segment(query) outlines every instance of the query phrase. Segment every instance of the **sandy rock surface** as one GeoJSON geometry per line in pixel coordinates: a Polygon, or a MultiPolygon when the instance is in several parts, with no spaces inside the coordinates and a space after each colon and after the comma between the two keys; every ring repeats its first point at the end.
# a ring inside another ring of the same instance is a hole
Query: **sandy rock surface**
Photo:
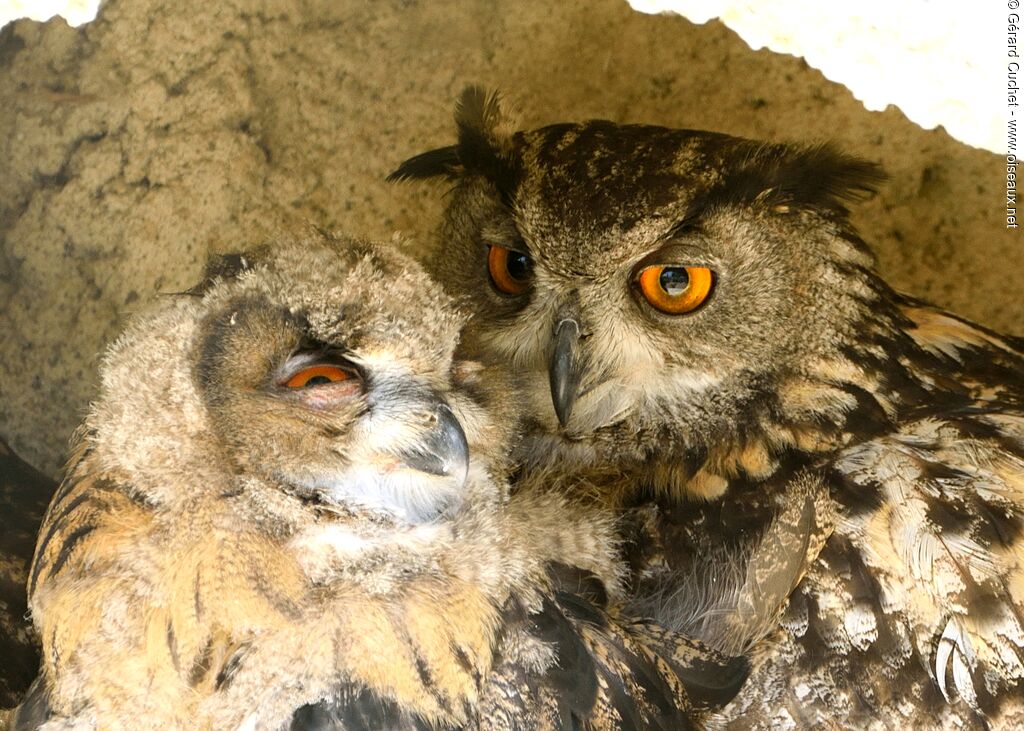
{"type": "Polygon", "coordinates": [[[898,286],[997,328],[1024,331],[1024,257],[1019,236],[1005,230],[1002,158],[964,146],[940,131],[921,131],[895,110],[870,114],[845,90],[795,58],[751,51],[724,26],[634,13],[623,0],[512,1],[174,0],[109,0],[96,21],[80,29],[21,20],[0,34],[0,300],[0,432],[26,460],[53,474],[96,386],[96,358],[129,314],[158,294],[185,290],[197,277],[207,250],[244,247],[306,220],[376,238],[402,230],[423,240],[438,218],[441,191],[435,186],[388,186],[382,178],[407,156],[452,140],[452,100],[469,81],[500,88],[516,101],[526,126],[592,117],[713,129],[739,135],[776,140],[833,140],[851,152],[883,163],[893,177],[880,196],[857,209],[856,221],[879,253],[882,271],[898,286]]]}

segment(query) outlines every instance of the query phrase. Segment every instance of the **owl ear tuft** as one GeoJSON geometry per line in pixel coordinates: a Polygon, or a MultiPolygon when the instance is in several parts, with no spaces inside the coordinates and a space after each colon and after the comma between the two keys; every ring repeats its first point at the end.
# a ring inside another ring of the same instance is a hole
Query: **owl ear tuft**
{"type": "Polygon", "coordinates": [[[428,151],[417,155],[402,162],[399,167],[386,177],[387,182],[400,182],[408,180],[415,180],[428,179],[441,176],[451,179],[457,178],[461,171],[461,164],[459,158],[457,145],[428,151]]]}
{"type": "Polygon", "coordinates": [[[510,197],[518,176],[512,146],[512,134],[510,121],[501,110],[499,93],[495,92],[488,93],[480,86],[469,86],[463,91],[457,104],[455,117],[459,135],[458,152],[460,160],[467,171],[481,174],[492,182],[505,197],[510,197]]]}
{"type": "Polygon", "coordinates": [[[481,87],[473,85],[464,89],[456,105],[455,120],[458,129],[459,141],[458,147],[461,160],[471,169],[492,164],[493,158],[507,156],[511,134],[507,129],[509,123],[502,110],[500,96],[497,91],[488,92],[481,87]]]}
{"type": "Polygon", "coordinates": [[[879,165],[844,153],[828,145],[818,145],[812,147],[799,149],[791,155],[790,162],[780,168],[783,191],[789,185],[796,201],[803,201],[808,204],[836,208],[840,208],[844,202],[856,202],[867,198],[877,192],[878,186],[888,178],[879,165]],[[787,180],[791,173],[793,180],[787,180]]]}
{"type": "Polygon", "coordinates": [[[702,201],[704,207],[709,203],[756,204],[767,206],[813,208],[841,215],[848,214],[845,204],[868,198],[887,177],[879,166],[841,152],[829,145],[798,147],[765,144],[752,147],[744,163],[708,194],[709,201],[702,201]]]}
{"type": "Polygon", "coordinates": [[[497,92],[488,92],[481,87],[473,85],[464,89],[456,105],[455,120],[458,132],[458,141],[456,145],[428,151],[407,160],[388,176],[389,181],[445,177],[453,180],[465,173],[480,174],[492,181],[506,197],[515,186],[517,168],[512,147],[513,134],[510,121],[501,108],[500,97],[497,92]]]}
{"type": "Polygon", "coordinates": [[[843,214],[847,213],[846,204],[861,201],[873,195],[887,176],[879,165],[847,155],[829,144],[820,144],[807,147],[787,148],[768,168],[773,189],[772,198],[775,204],[793,204],[810,208],[819,208],[843,214]]]}

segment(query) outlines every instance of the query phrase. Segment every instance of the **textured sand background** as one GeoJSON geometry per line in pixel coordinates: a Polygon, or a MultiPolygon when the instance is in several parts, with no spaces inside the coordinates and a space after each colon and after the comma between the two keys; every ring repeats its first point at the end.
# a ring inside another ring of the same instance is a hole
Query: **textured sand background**
{"type": "Polygon", "coordinates": [[[452,140],[451,109],[456,94],[469,81],[499,88],[516,100],[526,125],[592,117],[705,128],[772,140],[834,140],[850,151],[883,163],[893,177],[881,195],[858,209],[855,221],[879,253],[882,270],[896,285],[1000,329],[1024,331],[1024,259],[1019,236],[1003,229],[1003,169],[1000,157],[953,141],[942,131],[921,131],[896,111],[868,113],[845,91],[796,58],[751,51],[724,26],[634,13],[623,0],[493,2],[454,0],[376,2],[275,0],[109,0],[95,22],[78,29],[19,20],[0,34],[0,300],[0,431],[27,460],[56,474],[67,442],[94,390],[96,358],[127,315],[161,292],[181,291],[194,282],[207,249],[247,246],[305,220],[378,238],[399,230],[425,237],[437,218],[440,190],[426,186],[388,186],[382,179],[403,157],[452,140]]]}

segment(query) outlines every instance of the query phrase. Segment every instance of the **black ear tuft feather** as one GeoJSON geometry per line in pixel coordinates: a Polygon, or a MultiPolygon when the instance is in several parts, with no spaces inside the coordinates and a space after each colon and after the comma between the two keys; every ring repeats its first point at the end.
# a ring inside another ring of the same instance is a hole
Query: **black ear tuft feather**
{"type": "Polygon", "coordinates": [[[878,165],[843,153],[828,145],[818,145],[813,147],[799,148],[786,154],[771,168],[776,186],[784,196],[791,196],[795,202],[829,208],[842,208],[843,202],[854,202],[865,198],[876,192],[878,187],[887,177],[878,165]]]}
{"type": "Polygon", "coordinates": [[[500,123],[502,119],[500,100],[500,95],[497,91],[487,92],[483,87],[476,85],[470,85],[463,90],[456,105],[455,120],[460,132],[464,130],[474,130],[486,136],[490,134],[500,123]]]}
{"type": "Polygon", "coordinates": [[[504,120],[498,92],[489,93],[479,86],[469,86],[462,92],[456,106],[455,119],[458,132],[458,145],[428,151],[407,160],[388,176],[388,181],[397,181],[443,177],[454,179],[466,172],[482,175],[493,183],[506,201],[510,200],[516,186],[518,168],[509,148],[510,134],[502,128],[504,120]]]}
{"type": "Polygon", "coordinates": [[[469,86],[463,91],[457,104],[455,117],[459,136],[458,150],[459,158],[466,170],[481,174],[493,183],[507,202],[511,199],[517,183],[518,169],[508,147],[509,137],[500,129],[504,120],[500,105],[500,95],[496,92],[488,93],[480,86],[469,86]]]}
{"type": "Polygon", "coordinates": [[[845,154],[828,145],[795,148],[782,145],[760,145],[751,149],[744,164],[740,165],[709,193],[708,200],[702,202],[704,208],[709,204],[749,204],[756,201],[768,206],[789,205],[819,209],[843,215],[847,213],[845,203],[861,200],[876,192],[877,186],[886,179],[886,175],[878,165],[845,154]]]}
{"type": "Polygon", "coordinates": [[[500,98],[497,91],[489,94],[480,86],[469,86],[462,92],[456,106],[455,119],[458,131],[460,159],[470,168],[488,167],[500,153],[495,134],[501,121],[500,98]]]}
{"type": "Polygon", "coordinates": [[[457,177],[461,166],[457,146],[450,146],[425,152],[415,156],[401,163],[399,167],[387,176],[386,181],[391,182],[398,182],[408,180],[417,180],[443,176],[451,179],[457,177]]]}

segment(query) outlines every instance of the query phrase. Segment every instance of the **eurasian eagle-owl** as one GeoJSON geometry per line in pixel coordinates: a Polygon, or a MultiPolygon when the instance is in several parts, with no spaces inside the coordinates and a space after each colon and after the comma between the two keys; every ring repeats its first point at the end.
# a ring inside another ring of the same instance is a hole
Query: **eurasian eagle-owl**
{"type": "Polygon", "coordinates": [[[670,597],[672,588],[711,548],[758,534],[774,512],[770,502],[804,469],[826,480],[840,516],[833,536],[790,602],[778,640],[731,709],[739,725],[847,725],[1024,724],[1024,341],[992,332],[892,289],[876,274],[874,257],[852,227],[845,204],[872,190],[883,177],[877,167],[825,147],[760,143],[716,133],[594,121],[516,131],[493,97],[470,87],[457,108],[458,143],[413,157],[394,172],[393,179],[445,178],[453,183],[430,268],[472,316],[463,335],[463,355],[501,360],[521,378],[530,432],[517,453],[525,472],[605,475],[604,499],[624,511],[656,494],[661,509],[652,532],[670,558],[667,570],[653,570],[640,559],[634,589],[638,602],[651,604],[662,621],[694,628],[692,611],[670,597]]]}

